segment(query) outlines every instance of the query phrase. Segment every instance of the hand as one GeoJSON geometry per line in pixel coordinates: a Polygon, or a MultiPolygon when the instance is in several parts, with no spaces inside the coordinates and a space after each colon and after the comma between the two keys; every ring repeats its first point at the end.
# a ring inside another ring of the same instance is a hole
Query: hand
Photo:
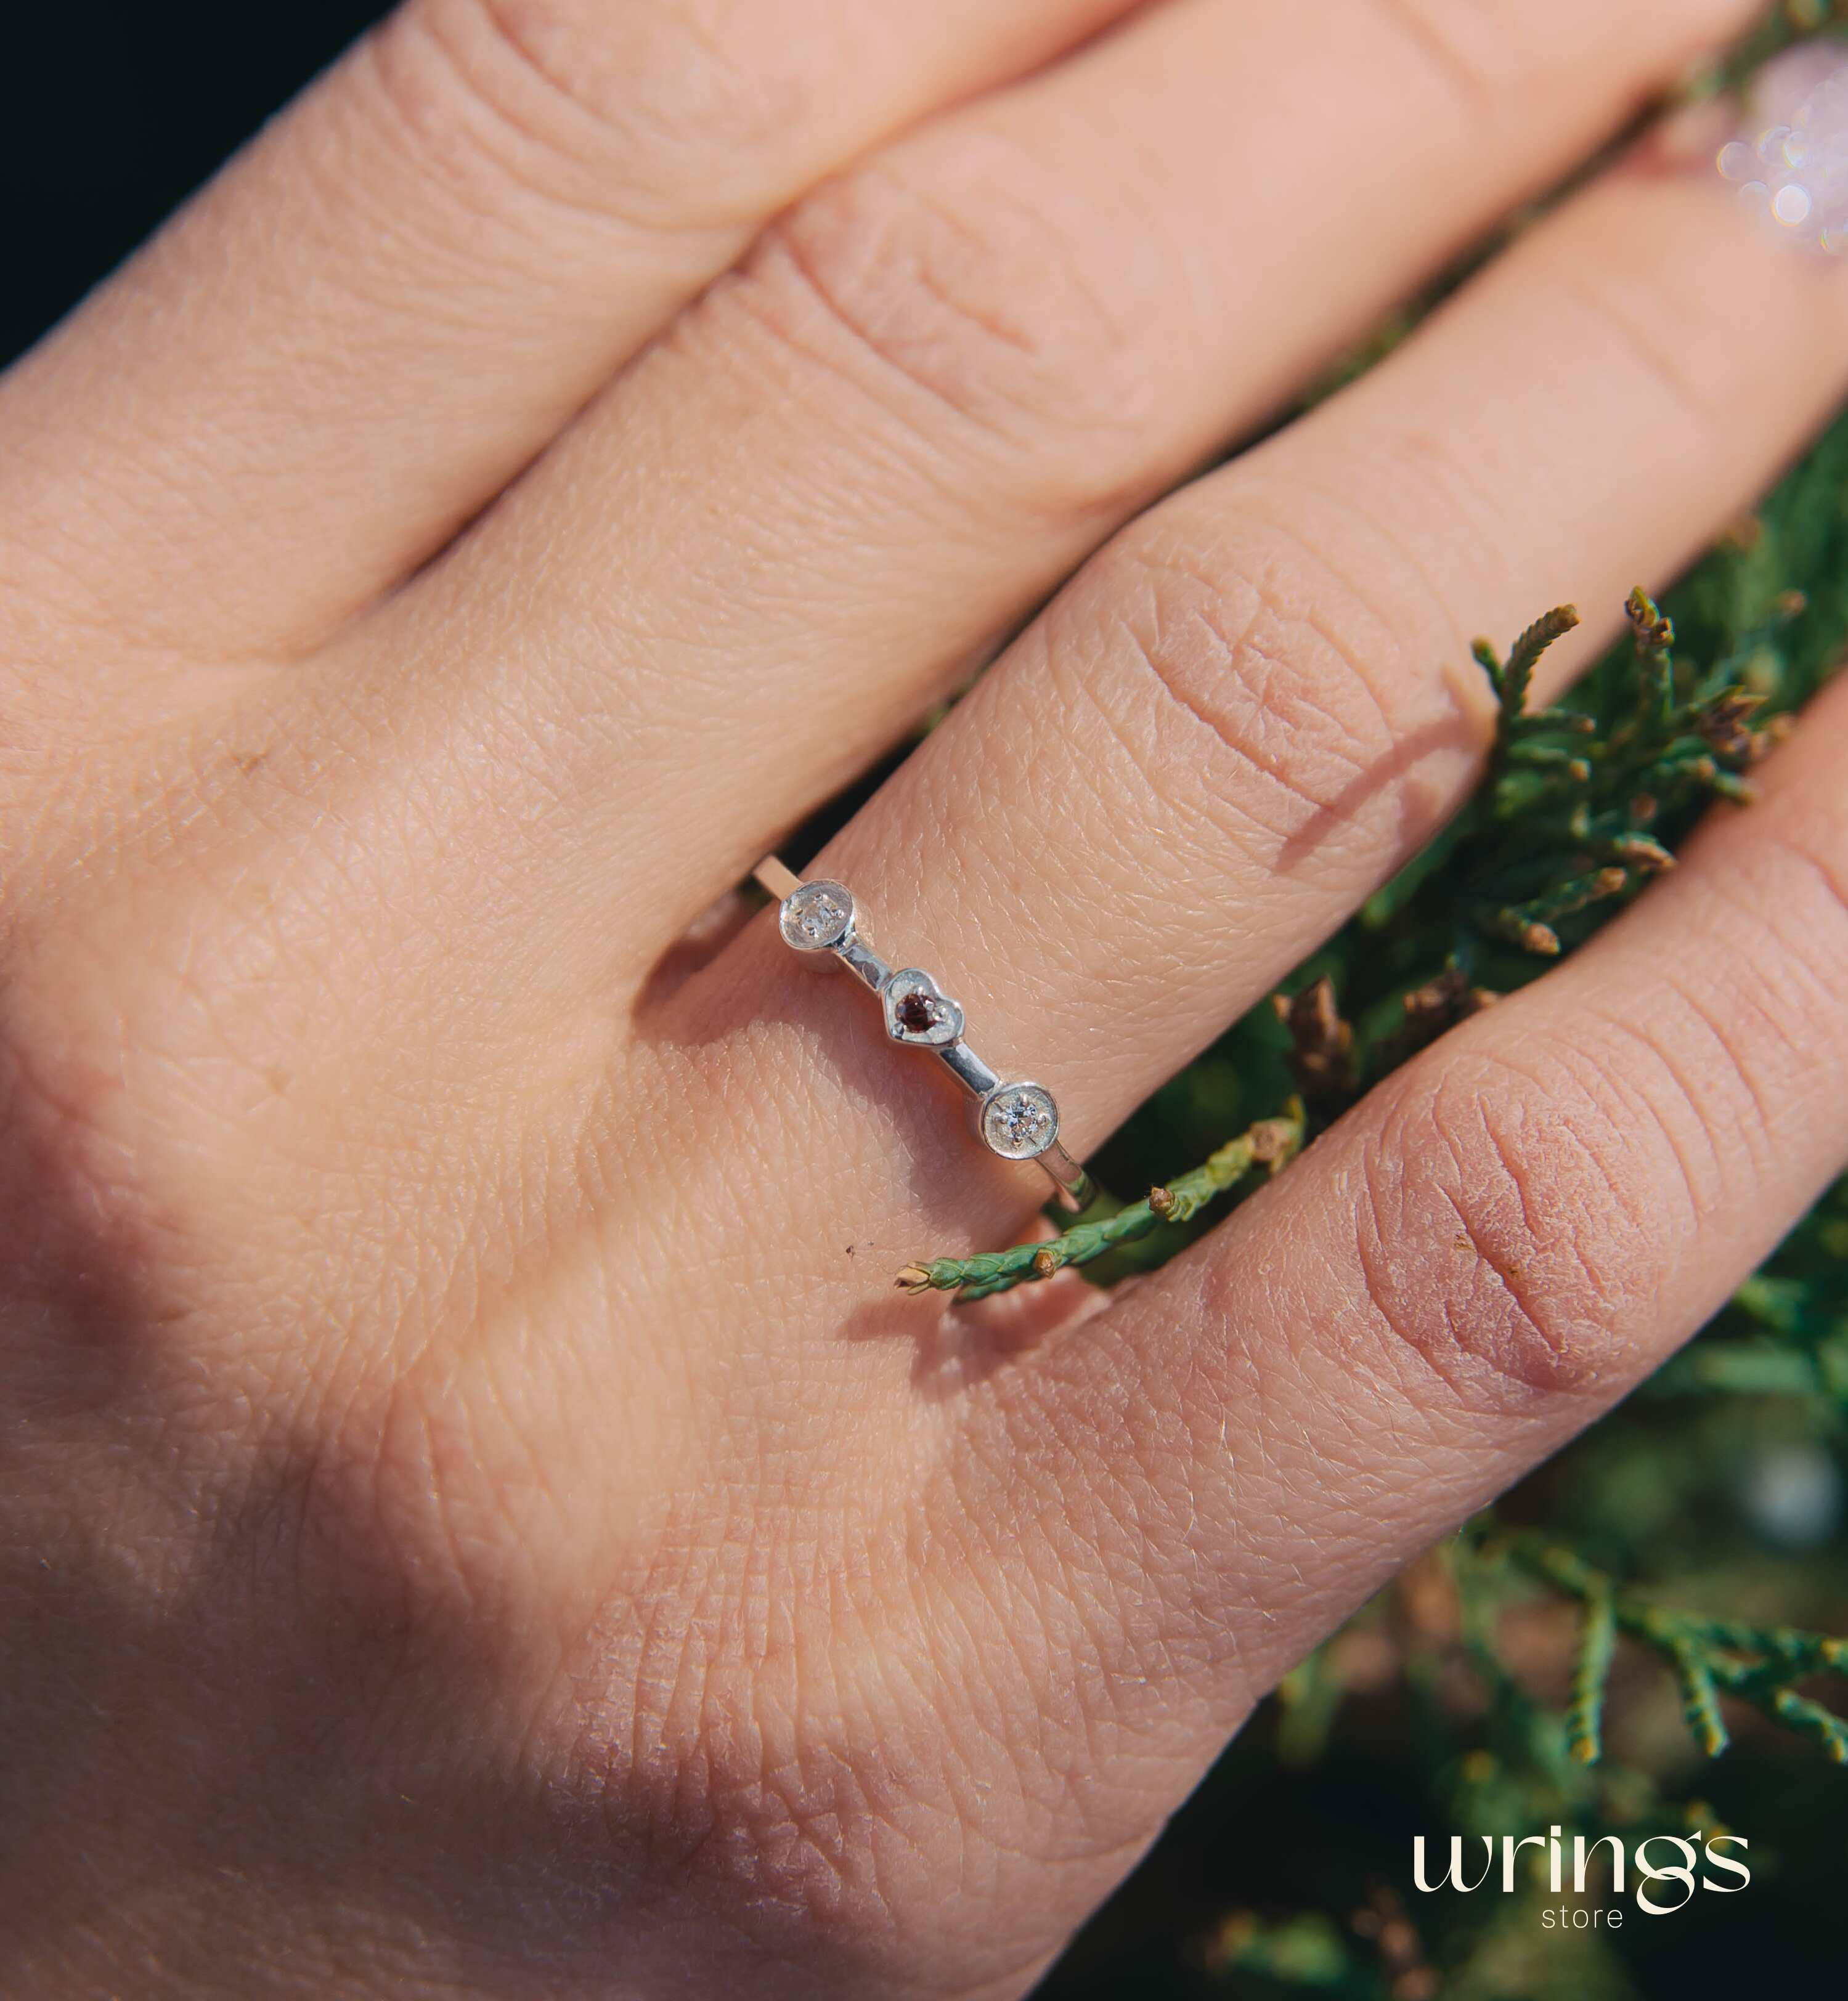
{"type": "Polygon", "coordinates": [[[1848,385],[1843,278],[1770,242],[1666,141],[1598,175],[1361,382],[1222,468],[1182,483],[1395,298],[1620,125],[1659,82],[1752,12],[1731,0],[1272,7],[1234,2],[410,0],[0,388],[4,1007],[0,1983],[19,1995],[1017,1995],[1134,1860],[1265,1688],[1382,1579],[1621,1394],[1712,1310],[1848,1154],[1848,695],[1833,696],[1769,769],[1764,804],[1697,839],[1676,875],[1562,969],[1409,1063],[1192,1254],[1108,1299],[1062,1279],[989,1314],[893,1294],[907,1258],[1015,1238],[1043,1190],[973,1144],[946,1079],[886,1046],[865,993],[787,951],[730,885],[1056,593],[817,863],[857,892],[875,944],[942,975],[988,1060],[1052,1084],[1081,1153],[1325,936],[1466,795],[1487,726],[1467,637],[1670,572],[1755,493],[1848,385]]]}

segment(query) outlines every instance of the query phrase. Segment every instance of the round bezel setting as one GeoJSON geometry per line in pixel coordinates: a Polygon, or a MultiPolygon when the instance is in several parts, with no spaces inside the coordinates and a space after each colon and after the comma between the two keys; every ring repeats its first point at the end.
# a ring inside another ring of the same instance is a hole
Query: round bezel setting
{"type": "Polygon", "coordinates": [[[978,1123],[983,1141],[997,1156],[1012,1161],[1032,1160],[1047,1150],[1057,1140],[1059,1127],[1058,1108],[1050,1092],[1035,1083],[1024,1081],[1001,1084],[981,1101],[978,1123]]]}
{"type": "Polygon", "coordinates": [[[843,884],[826,880],[805,882],[781,902],[778,922],[783,938],[791,947],[804,951],[836,950],[847,942],[853,934],[854,915],[854,899],[843,884]]]}

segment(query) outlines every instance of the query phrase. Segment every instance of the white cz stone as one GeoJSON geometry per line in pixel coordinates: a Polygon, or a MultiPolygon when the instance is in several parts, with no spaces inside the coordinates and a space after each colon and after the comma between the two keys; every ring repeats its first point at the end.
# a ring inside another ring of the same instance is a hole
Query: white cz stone
{"type": "Polygon", "coordinates": [[[1049,1092],[1035,1084],[1018,1083],[1001,1086],[988,1097],[982,1106],[980,1122],[983,1140],[992,1151],[1005,1158],[1020,1161],[1035,1157],[1052,1145],[1058,1135],[1058,1117],[1056,1105],[1049,1092]]]}
{"type": "Polygon", "coordinates": [[[834,948],[846,941],[853,927],[854,907],[851,895],[842,885],[824,881],[805,883],[786,897],[781,908],[780,926],[785,941],[798,949],[809,951],[834,948]]]}

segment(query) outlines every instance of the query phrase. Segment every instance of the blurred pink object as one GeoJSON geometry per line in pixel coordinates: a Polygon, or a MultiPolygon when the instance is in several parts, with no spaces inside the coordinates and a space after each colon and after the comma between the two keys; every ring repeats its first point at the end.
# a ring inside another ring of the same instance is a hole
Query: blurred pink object
{"type": "Polygon", "coordinates": [[[1717,158],[1720,172],[1737,187],[1742,200],[1789,235],[1835,255],[1848,249],[1848,44],[1818,40],[1791,49],[1765,65],[1748,88],[1746,130],[1721,148],[1717,158]]]}

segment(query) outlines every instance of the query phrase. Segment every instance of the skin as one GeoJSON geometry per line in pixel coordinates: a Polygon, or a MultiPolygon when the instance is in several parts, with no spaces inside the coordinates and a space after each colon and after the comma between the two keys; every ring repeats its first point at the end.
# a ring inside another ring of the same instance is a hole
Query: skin
{"type": "Polygon", "coordinates": [[[1666,575],[1750,499],[1848,388],[1843,277],[1763,236],[1719,190],[1705,131],[1660,136],[1592,180],[1364,381],[1213,472],[1189,479],[1391,300],[1582,156],[1752,9],[1714,0],[1356,0],[1312,10],[1237,0],[411,0],[0,386],[0,1985],[31,1996],[1018,1996],[1128,1868],[1267,1687],[1382,1580],[1609,1405],[1701,1321],[1848,1157],[1848,694],[1830,694],[1766,770],[1764,803],[1703,830],[1675,875],[1566,966],[1410,1063],[1188,1257],[1104,1301],[1074,1279],[973,1314],[891,1294],[907,1258],[1016,1237],[1038,1189],[973,1147],[934,1067],[896,1059],[852,985],[794,961],[730,886],[1041,606],[976,688],[819,858],[855,889],[875,944],[941,973],[989,1060],[1053,1084],[1081,1153],[1332,929],[1467,792],[1487,729],[1466,639],[1666,575]]]}

